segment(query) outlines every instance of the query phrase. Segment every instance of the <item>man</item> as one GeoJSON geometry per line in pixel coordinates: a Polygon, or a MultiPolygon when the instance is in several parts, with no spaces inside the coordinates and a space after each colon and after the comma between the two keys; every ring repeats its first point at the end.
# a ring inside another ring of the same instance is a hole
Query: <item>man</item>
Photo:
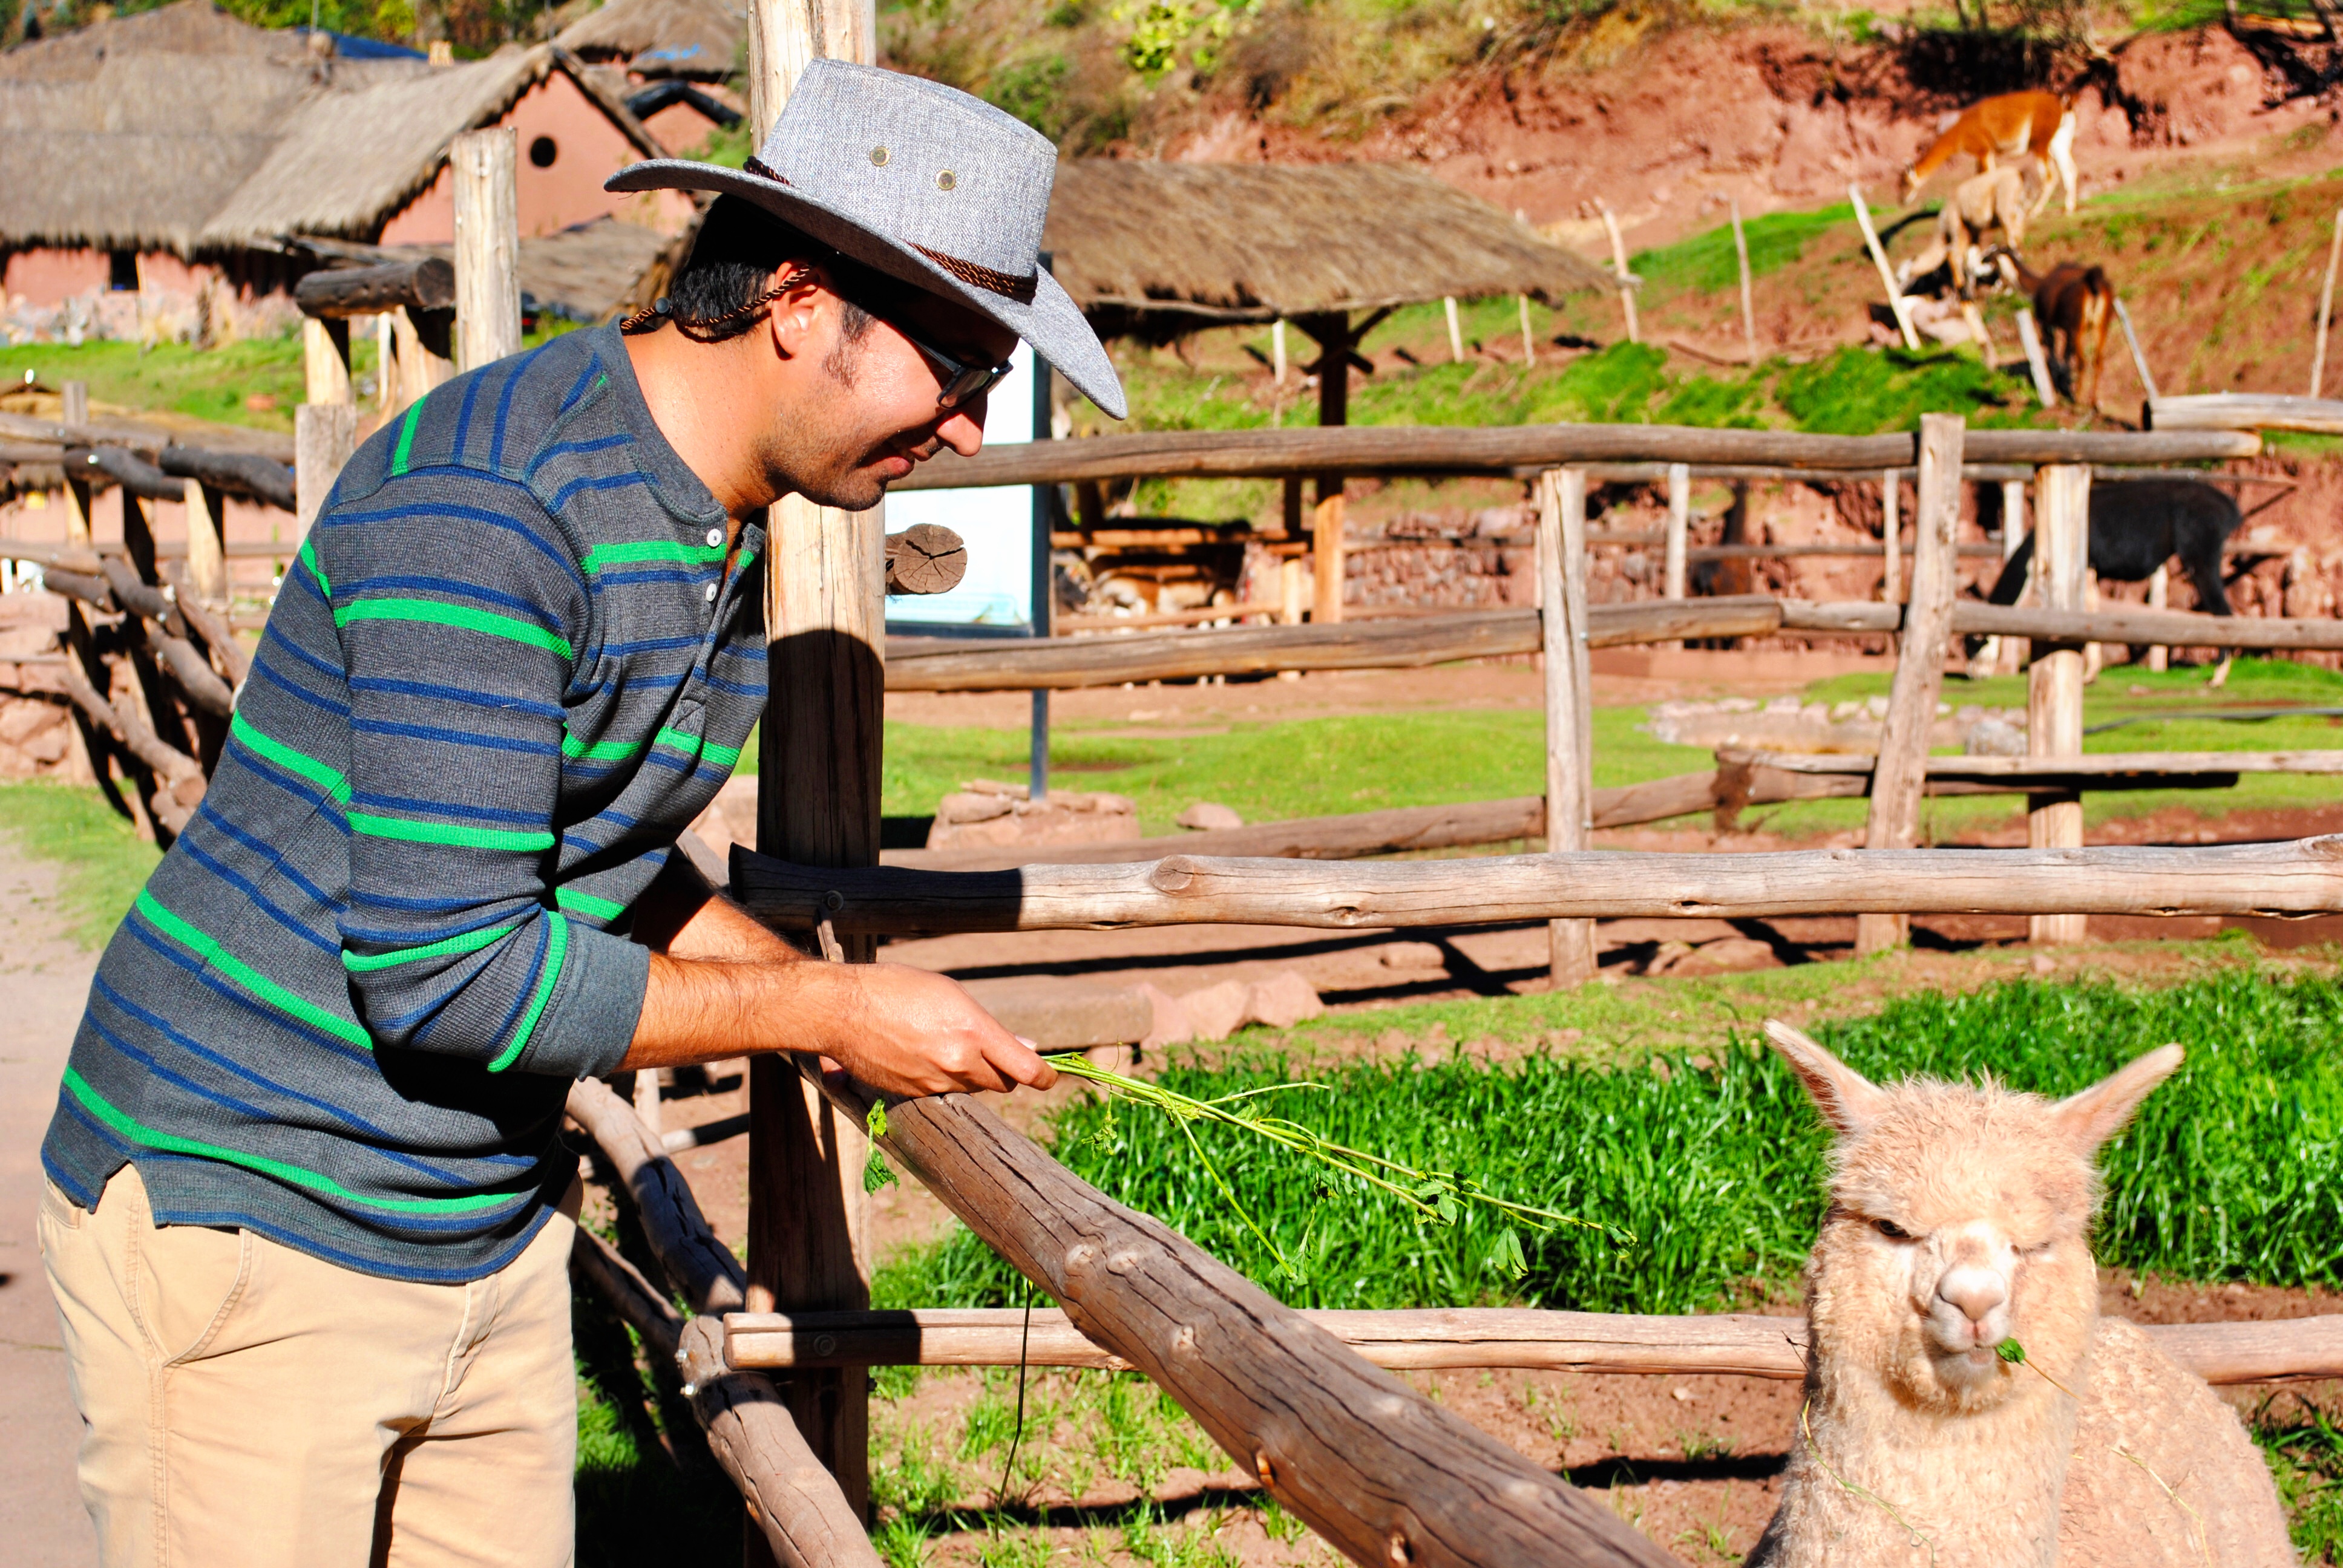
{"type": "Polygon", "coordinates": [[[673,844],[729,773],[764,703],[759,514],[785,493],[856,509],[941,448],[978,450],[989,388],[1019,337],[1118,417],[1122,394],[1101,346],[1035,258],[1055,156],[1044,138],[969,96],[889,73],[816,62],[748,173],[664,160],[621,172],[611,186],[722,192],[668,299],[621,327],[578,333],[447,383],[369,441],[344,472],[280,591],[206,801],[139,897],[101,963],[47,1139],[41,1237],[85,1431],[79,1473],[106,1564],[568,1563],[576,1418],[566,1270],[577,1189],[556,1131],[573,1080],[770,1050],[824,1056],[894,1095],[1048,1085],[1051,1069],[947,979],[902,967],[808,961],[709,891],[673,844]]]}

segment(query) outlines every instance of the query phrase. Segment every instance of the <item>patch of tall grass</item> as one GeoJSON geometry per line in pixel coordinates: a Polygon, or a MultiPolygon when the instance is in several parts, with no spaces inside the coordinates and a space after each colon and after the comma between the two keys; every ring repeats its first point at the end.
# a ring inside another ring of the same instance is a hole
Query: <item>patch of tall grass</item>
{"type": "MultiPolygon", "coordinates": [[[[1061,1112],[1050,1132],[1057,1158],[1114,1197],[1153,1214],[1300,1306],[1387,1308],[1504,1303],[1666,1313],[1712,1309],[1791,1292],[1820,1217],[1825,1139],[1792,1075],[1738,1029],[1704,1053],[1676,1049],[1603,1062],[1539,1055],[1500,1066],[1413,1057],[1348,1064],[1270,1100],[1273,1109],[1336,1139],[1421,1166],[1464,1171],[1501,1195],[1632,1231],[1630,1247],[1572,1231],[1527,1239],[1530,1275],[1517,1285],[1497,1266],[1497,1225],[1470,1213],[1452,1226],[1413,1224],[1398,1205],[1322,1179],[1305,1161],[1242,1137],[1199,1129],[1242,1202],[1306,1280],[1292,1287],[1187,1151],[1182,1130],[1124,1107],[1081,1101],[1061,1112]]],[[[2276,979],[2235,969],[2158,990],[2020,981],[1958,996],[1916,995],[1816,1032],[1859,1070],[1883,1081],[1909,1074],[1999,1079],[2054,1096],[2077,1091],[2145,1050],[2177,1039],[2190,1060],[2103,1156],[2108,1191],[2096,1241],[2102,1261],[2170,1278],[2343,1284],[2343,986],[2321,978],[2276,979]]],[[[888,1261],[877,1291],[888,1305],[1006,1305],[1018,1299],[1012,1274],[974,1236],[961,1232],[888,1261]]],[[[1171,1068],[1165,1084],[1202,1099],[1283,1081],[1288,1064],[1279,1054],[1236,1054],[1224,1062],[1171,1068]]]]}
{"type": "Polygon", "coordinates": [[[159,851],[107,806],[95,787],[35,779],[0,782],[0,830],[13,839],[19,852],[59,864],[60,876],[52,908],[65,935],[92,951],[105,945],[160,857],[159,851]]]}

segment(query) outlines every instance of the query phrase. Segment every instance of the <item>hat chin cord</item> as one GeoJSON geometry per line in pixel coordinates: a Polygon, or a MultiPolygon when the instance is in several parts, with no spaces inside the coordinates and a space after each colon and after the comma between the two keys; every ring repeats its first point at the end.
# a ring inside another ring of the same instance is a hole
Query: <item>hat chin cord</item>
{"type": "Polygon", "coordinates": [[[623,319],[619,331],[629,337],[657,330],[662,324],[672,323],[686,338],[703,344],[711,344],[739,337],[768,313],[770,306],[789,292],[816,275],[813,266],[799,266],[785,276],[768,291],[733,309],[711,317],[691,317],[678,313],[669,297],[661,295],[652,305],[623,319]]]}

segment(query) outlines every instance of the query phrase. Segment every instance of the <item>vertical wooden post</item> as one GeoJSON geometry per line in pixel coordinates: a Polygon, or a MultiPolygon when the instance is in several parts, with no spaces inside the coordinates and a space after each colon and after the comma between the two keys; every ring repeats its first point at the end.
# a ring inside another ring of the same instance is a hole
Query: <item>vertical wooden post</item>
{"type": "Polygon", "coordinates": [[[1299,625],[1302,623],[1306,599],[1303,586],[1305,575],[1302,560],[1297,556],[1289,556],[1280,561],[1281,623],[1287,625],[1299,625]]]}
{"type": "Polygon", "coordinates": [[[1446,325],[1452,349],[1452,363],[1463,363],[1464,354],[1457,301],[1453,296],[1443,297],[1446,325]]]}
{"type": "MultiPolygon", "coordinates": [[[[1870,849],[1911,848],[1916,838],[1931,729],[1936,718],[1951,631],[1957,568],[1956,542],[1964,423],[1958,416],[1926,415],[1922,417],[1916,484],[1916,532],[1912,589],[1871,789],[1865,844],[1870,849]]],[[[1908,916],[1859,914],[1856,948],[1859,955],[1906,945],[1909,932],[1908,916]]]]}
{"type": "Polygon", "coordinates": [[[2021,308],[2017,313],[2017,331],[2038,400],[2045,409],[2057,407],[2059,400],[2048,367],[2035,318],[2030,309],[2021,308]]]}
{"type": "Polygon", "coordinates": [[[1690,473],[1687,464],[1669,464],[1666,474],[1668,506],[1664,563],[1664,598],[1678,601],[1687,596],[1687,576],[1690,473]]]}
{"type": "Polygon", "coordinates": [[[1870,218],[1866,204],[1858,186],[1851,183],[1848,188],[1849,200],[1867,248],[1887,295],[1891,311],[1897,324],[1904,345],[1908,351],[1917,352],[1920,347],[1917,334],[1912,320],[1909,304],[1895,276],[1870,218]]]}
{"type": "MultiPolygon", "coordinates": [[[[879,849],[884,643],[883,508],[850,514],[790,495],[768,513],[769,701],[760,757],[759,849],[803,864],[847,867],[876,864],[879,849]]],[[[762,1055],[750,1060],[749,1302],[750,1311],[860,1310],[869,1302],[864,1130],[840,1115],[788,1059],[762,1055]]],[[[754,0],[749,11],[750,126],[760,146],[810,59],[826,55],[870,64],[876,50],[869,0],[813,8],[806,0],[754,0]]],[[[868,1514],[868,1375],[860,1368],[798,1372],[780,1382],[796,1422],[857,1513],[868,1514]]],[[[850,961],[870,961],[875,941],[849,936],[841,944],[850,961]]],[[[749,1563],[769,1561],[760,1532],[747,1532],[749,1563]]]]}
{"type": "Polygon", "coordinates": [[[85,427],[89,421],[89,408],[88,387],[85,381],[69,380],[62,385],[62,423],[75,427],[85,427]]]}
{"type": "Polygon", "coordinates": [[[349,327],[347,320],[304,317],[302,324],[305,378],[305,401],[314,404],[350,404],[354,398],[349,363],[349,327]]]}
{"type": "Polygon", "coordinates": [[[1521,333],[1523,347],[1525,366],[1536,364],[1535,341],[1531,324],[1529,298],[1525,294],[1517,297],[1521,333]]]}
{"type": "Polygon", "coordinates": [[[1739,272],[1740,300],[1748,361],[1754,365],[1760,357],[1754,313],[1751,268],[1745,235],[1736,197],[1730,200],[1730,212],[1739,272]]]}
{"type": "MultiPolygon", "coordinates": [[[[2159,565],[2148,579],[2147,606],[2155,609],[2168,608],[2168,565],[2159,565]]],[[[2148,648],[2146,667],[2150,671],[2162,672],[2169,668],[2169,648],[2164,645],[2157,644],[2148,648]]]]}
{"type": "Polygon", "coordinates": [[[1632,343],[1640,341],[1637,310],[1622,234],[1614,211],[1606,201],[1598,204],[1609,237],[1624,315],[1626,338],[1632,343]]]}
{"type": "MultiPolygon", "coordinates": [[[[2087,686],[2096,681],[2104,666],[2105,658],[2104,644],[2095,641],[2084,644],[2084,681],[2087,686]]],[[[2086,568],[2083,595],[2083,608],[2087,612],[2095,612],[2102,607],[2096,572],[2086,568]]]]}
{"type": "Polygon", "coordinates": [[[1286,341],[1286,322],[1282,317],[1272,323],[1272,334],[1273,385],[1282,388],[1286,381],[1288,361],[1286,341]]]}
{"type": "Polygon", "coordinates": [[[1322,624],[1335,624],[1342,620],[1346,567],[1344,528],[1345,498],[1340,491],[1320,499],[1312,512],[1312,540],[1314,576],[1313,619],[1322,624]]]}
{"type": "Polygon", "coordinates": [[[2113,301],[2117,317],[2122,328],[2127,347],[2147,397],[2152,401],[2160,396],[2156,381],[2145,358],[2124,302],[2118,295],[2113,301]]]}
{"type": "MultiPolygon", "coordinates": [[[[2005,567],[2017,548],[2025,533],[2026,484],[2023,480],[2004,480],[2001,485],[2001,555],[2005,567]]],[[[1996,635],[1986,639],[1971,667],[1971,673],[1996,674],[2004,662],[2004,649],[2009,646],[2009,640],[1996,635]]]]}
{"type": "Polygon", "coordinates": [[[2324,364],[2338,264],[2343,261],[2343,208],[2339,208],[2335,215],[2334,230],[2320,299],[2315,350],[2308,396],[2316,399],[2322,395],[2324,364]]]}
{"type": "Polygon", "coordinates": [[[399,406],[399,389],[402,380],[397,363],[397,338],[393,314],[384,313],[374,317],[377,341],[377,411],[385,421],[399,406]]]}
{"type": "Polygon", "coordinates": [[[183,492],[186,514],[189,588],[206,603],[224,603],[228,595],[224,548],[225,498],[221,492],[196,479],[185,479],[183,492]]]}
{"type": "Polygon", "coordinates": [[[339,473],[356,451],[357,411],[353,405],[304,404],[296,408],[296,460],[297,538],[307,533],[339,473]]]}
{"type": "Polygon", "coordinates": [[[520,292],[518,274],[517,133],[509,125],[458,134],[451,149],[456,236],[456,365],[468,371],[518,352],[521,345],[520,292]]]}
{"type": "MultiPolygon", "coordinates": [[[[1319,424],[1325,428],[1346,425],[1350,358],[1355,345],[1347,312],[1316,314],[1297,318],[1297,324],[1322,347],[1316,367],[1319,381],[1319,424]]],[[[1339,473],[1321,473],[1315,479],[1316,499],[1321,502],[1342,493],[1343,478],[1339,473]]]]}
{"type": "Polygon", "coordinates": [[[398,407],[402,408],[422,397],[451,377],[454,372],[453,362],[433,352],[424,345],[410,314],[403,306],[390,313],[399,376],[398,407]]]}
{"type": "MultiPolygon", "coordinates": [[[[2082,608],[2087,550],[2090,470],[2087,466],[2052,465],[2037,468],[2034,565],[2044,608],[2076,611],[2082,608]]],[[[2078,646],[2034,644],[2028,687],[2028,756],[2034,758],[2078,757],[2082,749],[2084,652],[2078,646]]],[[[2083,814],[2079,795],[2034,796],[2028,819],[2029,848],[2077,848],[2083,843],[2083,814]]],[[[2066,914],[2029,916],[2029,940],[2043,944],[2081,941],[2086,934],[2086,916],[2066,914]]]]}
{"type": "MultiPolygon", "coordinates": [[[[1587,849],[1591,827],[1591,687],[1586,626],[1586,477],[1583,469],[1566,468],[1543,473],[1538,483],[1537,557],[1544,650],[1546,840],[1549,853],[1587,849]]],[[[1574,988],[1596,977],[1592,920],[1570,919],[1550,921],[1550,971],[1555,989],[1574,988]]]]}

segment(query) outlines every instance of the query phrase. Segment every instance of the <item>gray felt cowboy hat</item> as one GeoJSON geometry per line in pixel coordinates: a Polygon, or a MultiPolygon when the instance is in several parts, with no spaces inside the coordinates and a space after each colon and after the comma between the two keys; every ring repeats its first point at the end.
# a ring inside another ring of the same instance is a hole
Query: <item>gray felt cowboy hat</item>
{"type": "Polygon", "coordinates": [[[1071,298],[1037,260],[1057,159],[1052,144],[1023,123],[965,93],[894,72],[817,58],[807,67],[773,129],[745,171],[679,159],[654,159],[624,168],[606,183],[614,193],[668,188],[714,191],[747,199],[852,259],[979,312],[1014,332],[1096,405],[1119,419],[1127,412],[1122,387],[1104,348],[1071,298]]]}

